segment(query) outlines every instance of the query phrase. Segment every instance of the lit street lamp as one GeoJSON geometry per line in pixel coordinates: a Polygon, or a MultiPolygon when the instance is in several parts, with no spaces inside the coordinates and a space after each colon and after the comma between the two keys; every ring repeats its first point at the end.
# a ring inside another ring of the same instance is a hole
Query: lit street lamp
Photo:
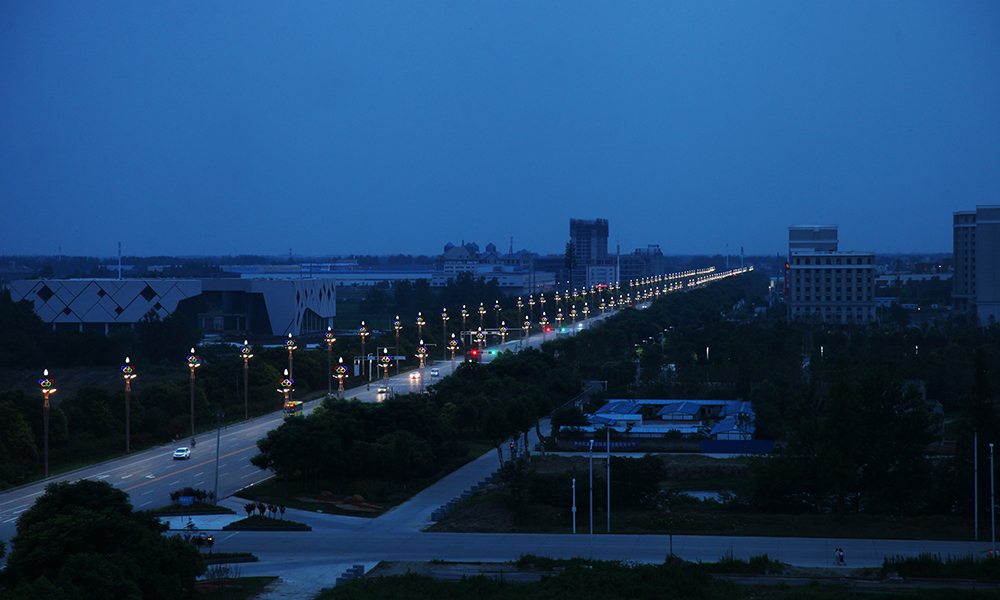
{"type": "Polygon", "coordinates": [[[522,319],[522,311],[523,305],[522,301],[520,297],[518,297],[516,305],[518,310],[518,311],[517,323],[520,323],[522,319]]]}
{"type": "MultiPolygon", "coordinates": [[[[400,332],[402,328],[402,325],[398,315],[397,315],[393,325],[394,325],[396,340],[396,351],[395,355],[399,357],[400,337],[400,332]]],[[[397,361],[397,375],[399,372],[399,364],[397,361]]]]}
{"type": "Polygon", "coordinates": [[[485,339],[485,335],[480,327],[475,335],[475,342],[478,344],[480,356],[482,356],[483,347],[485,339]]]}
{"type": "Polygon", "coordinates": [[[332,328],[328,326],[326,334],[323,336],[328,348],[328,392],[327,396],[332,396],[332,344],[337,340],[332,332],[332,328]]]}
{"type": "Polygon", "coordinates": [[[186,359],[190,370],[190,408],[191,430],[192,437],[195,433],[194,410],[194,395],[195,373],[195,369],[201,366],[200,359],[195,353],[194,348],[191,348],[191,354],[188,355],[186,359]]]}
{"type": "MultiPolygon", "coordinates": [[[[362,365],[362,374],[364,374],[364,368],[367,361],[367,356],[365,352],[365,343],[366,337],[371,334],[365,326],[365,322],[363,320],[359,329],[359,334],[361,338],[361,358],[363,362],[362,365]]],[[[369,368],[368,382],[371,378],[369,368]]]]}
{"type": "Polygon", "coordinates": [[[44,451],[44,464],[45,478],[49,477],[49,454],[48,449],[49,429],[50,395],[58,390],[53,387],[54,383],[49,377],[49,373],[46,368],[43,372],[43,378],[38,381],[44,399],[43,406],[44,451]]]}
{"type": "MultiPolygon", "coordinates": [[[[290,376],[289,370],[285,369],[284,372],[284,376],[279,382],[279,387],[277,391],[284,394],[284,403],[286,408],[291,399],[291,395],[293,388],[294,381],[290,376]]],[[[283,414],[286,414],[283,409],[283,414]]]]}
{"type": "Polygon", "coordinates": [[[418,312],[418,316],[416,319],[416,323],[418,326],[418,338],[422,338],[422,328],[425,324],[424,318],[423,320],[422,316],[422,312],[418,312]]]}
{"type": "Polygon", "coordinates": [[[500,319],[500,315],[501,307],[499,301],[497,300],[494,305],[495,315],[495,326],[499,328],[500,319]]]}
{"type": "Polygon", "coordinates": [[[380,359],[381,365],[383,369],[383,381],[387,380],[389,367],[391,366],[391,357],[387,354],[388,350],[387,348],[383,348],[383,355],[380,359]]]}
{"type": "Polygon", "coordinates": [[[574,304],[573,304],[570,314],[572,321],[574,325],[578,314],[574,304]]]}
{"type": "Polygon", "coordinates": [[[546,340],[547,328],[548,324],[548,320],[544,312],[543,312],[539,323],[543,334],[543,342],[547,341],[546,340]]]}
{"type": "Polygon", "coordinates": [[[564,319],[564,317],[562,312],[561,310],[556,314],[557,327],[561,329],[561,324],[564,319]]]}
{"type": "Polygon", "coordinates": [[[248,414],[248,360],[253,357],[252,349],[249,345],[247,340],[245,340],[244,345],[239,349],[244,362],[244,390],[245,412],[245,420],[249,419],[248,414]]]}
{"type": "Polygon", "coordinates": [[[455,334],[452,334],[451,339],[448,343],[447,346],[450,351],[452,355],[451,358],[452,362],[454,362],[455,354],[458,348],[459,344],[455,338],[455,334]]]}
{"type": "Polygon", "coordinates": [[[481,330],[484,325],[484,316],[486,312],[486,310],[483,304],[483,302],[481,302],[478,311],[480,318],[480,328],[481,330]]]}
{"type": "Polygon", "coordinates": [[[343,380],[347,373],[347,368],[343,364],[343,357],[339,357],[339,363],[336,369],[336,376],[339,382],[338,393],[339,397],[343,398],[344,387],[343,380]]]}
{"type": "MultiPolygon", "coordinates": [[[[447,313],[447,308],[444,308],[441,314],[442,320],[443,331],[442,336],[442,341],[447,338],[447,322],[450,318],[447,313]]],[[[447,349],[446,345],[442,343],[443,352],[443,356],[442,360],[446,360],[446,355],[447,349]]]]}
{"type": "Polygon", "coordinates": [[[505,342],[505,338],[508,332],[508,329],[505,324],[504,320],[499,328],[499,330],[501,338],[501,347],[505,342]]]}
{"type": "Polygon", "coordinates": [[[130,453],[130,411],[131,389],[131,380],[136,377],[134,369],[130,364],[130,360],[127,356],[125,360],[125,365],[121,367],[125,383],[126,425],[125,437],[126,445],[126,454],[130,453]]]}
{"type": "Polygon", "coordinates": [[[293,378],[293,359],[292,355],[293,351],[297,348],[295,341],[292,337],[292,333],[288,333],[288,338],[285,342],[285,345],[288,350],[289,354],[289,359],[288,376],[293,378]]]}
{"type": "Polygon", "coordinates": [[[420,344],[416,350],[420,363],[420,371],[421,393],[424,388],[424,373],[425,361],[428,351],[421,338],[420,344]]]}
{"type": "Polygon", "coordinates": [[[525,332],[524,337],[525,341],[529,336],[529,334],[531,322],[529,319],[525,319],[522,326],[525,332]]]}
{"type": "Polygon", "coordinates": [[[464,304],[461,310],[462,322],[462,336],[466,330],[466,321],[469,315],[465,305],[464,304]]]}

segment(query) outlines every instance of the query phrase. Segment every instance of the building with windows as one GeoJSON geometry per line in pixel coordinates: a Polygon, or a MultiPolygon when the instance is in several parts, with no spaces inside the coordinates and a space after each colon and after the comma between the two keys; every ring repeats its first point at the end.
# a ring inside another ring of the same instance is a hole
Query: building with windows
{"type": "Polygon", "coordinates": [[[876,320],[874,252],[839,251],[836,225],[815,227],[809,226],[789,227],[789,254],[786,278],[786,301],[789,317],[833,323],[866,323],[876,320]]]}
{"type": "Polygon", "coordinates": [[[1000,205],[981,205],[974,211],[962,211],[953,213],[953,237],[954,267],[952,296],[955,309],[974,313],[982,324],[986,324],[1000,320],[1000,205]]]}

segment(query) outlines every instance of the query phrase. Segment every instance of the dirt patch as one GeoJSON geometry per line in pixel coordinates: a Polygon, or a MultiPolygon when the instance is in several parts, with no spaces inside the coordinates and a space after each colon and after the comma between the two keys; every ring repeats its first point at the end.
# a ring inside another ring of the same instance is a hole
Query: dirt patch
{"type": "Polygon", "coordinates": [[[505,507],[501,503],[487,499],[483,501],[467,505],[452,513],[445,521],[441,521],[429,527],[427,531],[440,532],[484,533],[513,532],[518,530],[515,526],[515,520],[512,511],[505,507]]]}

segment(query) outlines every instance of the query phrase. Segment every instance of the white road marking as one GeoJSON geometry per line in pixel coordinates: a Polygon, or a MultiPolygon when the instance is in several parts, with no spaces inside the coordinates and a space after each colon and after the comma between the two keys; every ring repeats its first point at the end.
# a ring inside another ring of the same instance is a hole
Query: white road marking
{"type": "Polygon", "coordinates": [[[180,483],[180,480],[178,480],[173,482],[172,482],[167,485],[174,485],[180,483]]]}
{"type": "Polygon", "coordinates": [[[148,495],[148,494],[156,492],[157,490],[153,489],[155,490],[152,490],[145,492],[142,494],[140,495],[148,495]]]}
{"type": "Polygon", "coordinates": [[[143,506],[147,505],[152,503],[152,501],[151,501],[144,503],[140,505],[140,507],[143,506]]]}

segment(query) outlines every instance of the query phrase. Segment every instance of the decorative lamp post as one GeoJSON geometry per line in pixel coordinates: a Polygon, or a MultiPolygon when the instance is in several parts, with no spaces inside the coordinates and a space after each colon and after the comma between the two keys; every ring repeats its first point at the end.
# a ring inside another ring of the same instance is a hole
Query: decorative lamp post
{"type": "Polygon", "coordinates": [[[383,380],[386,380],[388,376],[388,371],[391,364],[391,357],[387,353],[387,349],[383,349],[384,353],[380,359],[381,365],[383,369],[383,380]]]}
{"type": "MultiPolygon", "coordinates": [[[[447,322],[450,318],[447,313],[447,308],[444,308],[441,314],[443,330],[442,335],[442,340],[445,340],[447,337],[447,322]]],[[[443,356],[442,360],[446,359],[447,348],[446,344],[442,343],[443,352],[443,356]]]]}
{"type": "Polygon", "coordinates": [[[248,360],[253,357],[252,350],[246,339],[243,346],[240,349],[240,354],[244,361],[244,392],[245,414],[245,420],[249,419],[248,414],[248,360]]]}
{"type": "Polygon", "coordinates": [[[337,340],[332,332],[332,328],[328,326],[327,333],[323,336],[328,348],[328,396],[332,396],[332,344],[337,340]]]}
{"type": "Polygon", "coordinates": [[[131,389],[131,380],[136,377],[134,369],[130,364],[130,360],[127,356],[125,360],[125,365],[121,367],[125,383],[126,425],[125,435],[126,447],[126,454],[130,453],[130,411],[131,389]]]}
{"type": "Polygon", "coordinates": [[[49,373],[46,368],[43,372],[43,378],[38,381],[44,400],[43,404],[44,454],[45,479],[49,477],[49,454],[48,449],[49,429],[50,395],[58,390],[54,387],[54,382],[49,377],[49,373]]]}
{"type": "Polygon", "coordinates": [[[194,412],[194,395],[195,373],[195,369],[201,366],[200,359],[195,353],[194,348],[191,348],[191,354],[188,355],[186,359],[190,370],[190,406],[191,432],[193,437],[195,433],[194,412]]]}
{"type": "Polygon", "coordinates": [[[588,319],[589,312],[590,312],[588,304],[584,304],[583,311],[582,309],[584,321],[588,319]]]}
{"type": "Polygon", "coordinates": [[[486,310],[483,304],[483,302],[481,302],[478,311],[480,319],[480,328],[481,330],[484,325],[484,316],[486,312],[486,310]]]}
{"type": "Polygon", "coordinates": [[[561,329],[561,324],[564,319],[564,317],[562,312],[561,310],[556,314],[557,327],[561,329]]]}
{"type": "Polygon", "coordinates": [[[546,314],[543,312],[539,322],[543,335],[543,342],[546,341],[547,333],[548,320],[546,314]]]}
{"type": "Polygon", "coordinates": [[[500,319],[500,315],[501,307],[499,301],[497,300],[494,305],[495,315],[495,326],[499,328],[500,319]]]}
{"type": "Polygon", "coordinates": [[[478,343],[480,356],[482,356],[482,352],[485,339],[485,335],[480,327],[475,335],[475,342],[478,343]]]}
{"type": "Polygon", "coordinates": [[[531,322],[529,319],[525,319],[522,326],[525,332],[524,339],[527,339],[529,336],[529,334],[531,322]]]}
{"type": "MultiPolygon", "coordinates": [[[[361,358],[363,362],[362,365],[362,374],[364,374],[364,368],[367,361],[367,356],[365,352],[365,344],[366,338],[370,333],[365,325],[363,320],[359,329],[359,334],[361,338],[361,358]]],[[[370,374],[370,368],[369,371],[368,382],[371,379],[370,374]]]]}
{"type": "Polygon", "coordinates": [[[292,337],[292,333],[289,333],[288,338],[285,342],[285,345],[288,350],[289,354],[289,359],[288,376],[291,377],[293,376],[293,360],[292,355],[293,351],[297,348],[295,341],[292,337]]]}
{"type": "Polygon", "coordinates": [[[458,342],[455,338],[455,334],[453,334],[446,347],[451,351],[451,359],[454,363],[455,354],[459,346],[458,342]]]}
{"type": "MultiPolygon", "coordinates": [[[[399,356],[400,342],[400,332],[402,328],[402,325],[398,315],[397,315],[395,320],[393,324],[395,330],[396,342],[396,351],[395,356],[399,356]]],[[[397,361],[397,375],[399,372],[399,365],[397,361]]]]}
{"type": "Polygon", "coordinates": [[[539,303],[540,305],[540,310],[543,316],[545,314],[544,307],[545,301],[545,297],[544,293],[540,293],[539,303]]]}
{"type": "Polygon", "coordinates": [[[284,393],[284,401],[286,406],[291,400],[291,395],[293,388],[294,380],[290,377],[289,370],[285,368],[284,373],[284,377],[279,382],[279,387],[277,391],[284,393]]]}
{"type": "Polygon", "coordinates": [[[418,312],[418,316],[416,319],[416,323],[418,326],[418,338],[422,338],[422,328],[425,324],[424,318],[423,320],[422,316],[422,312],[418,312]]]}
{"type": "Polygon", "coordinates": [[[532,295],[529,295],[529,310],[528,319],[530,319],[533,314],[533,308],[536,302],[535,301],[532,295]]]}
{"type": "Polygon", "coordinates": [[[336,376],[339,382],[338,391],[339,398],[343,398],[344,387],[343,380],[347,373],[347,368],[343,364],[343,357],[339,357],[339,363],[336,369],[336,376]]]}
{"type": "Polygon", "coordinates": [[[523,303],[520,297],[518,297],[516,305],[518,310],[518,315],[517,322],[520,323],[522,319],[522,313],[523,303]]]}
{"type": "Polygon", "coordinates": [[[504,320],[499,328],[501,339],[501,345],[505,344],[505,338],[508,333],[508,329],[505,324],[504,320]]]}
{"type": "Polygon", "coordinates": [[[575,305],[573,305],[571,310],[570,313],[571,319],[573,324],[575,324],[578,313],[575,307],[575,305]]]}
{"type": "Polygon", "coordinates": [[[420,344],[416,350],[420,363],[420,378],[421,386],[420,391],[423,392],[424,388],[424,383],[425,379],[424,375],[425,361],[428,351],[424,344],[423,340],[420,340],[420,344]]]}
{"type": "Polygon", "coordinates": [[[461,310],[462,322],[462,335],[466,330],[466,321],[469,315],[465,305],[464,304],[461,310]]]}
{"type": "Polygon", "coordinates": [[[554,298],[556,306],[557,312],[559,311],[560,301],[561,301],[561,297],[558,291],[556,291],[554,295],[554,298]]]}

